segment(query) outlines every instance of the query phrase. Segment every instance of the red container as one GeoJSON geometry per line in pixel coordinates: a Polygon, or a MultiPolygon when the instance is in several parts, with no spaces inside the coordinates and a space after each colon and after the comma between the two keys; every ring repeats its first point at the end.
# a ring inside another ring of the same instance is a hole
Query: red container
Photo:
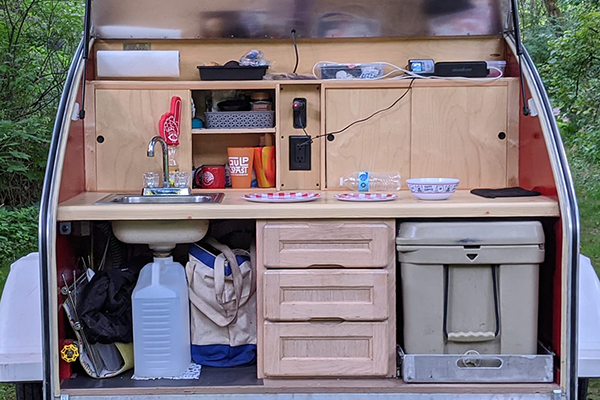
{"type": "Polygon", "coordinates": [[[206,165],[201,167],[200,173],[201,183],[201,187],[204,189],[225,189],[225,169],[224,165],[206,165]]]}

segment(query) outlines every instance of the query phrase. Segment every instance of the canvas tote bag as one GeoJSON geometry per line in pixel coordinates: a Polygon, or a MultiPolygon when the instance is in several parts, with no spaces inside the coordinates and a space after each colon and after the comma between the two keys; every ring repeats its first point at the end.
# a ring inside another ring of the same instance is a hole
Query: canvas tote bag
{"type": "Polygon", "coordinates": [[[202,248],[202,244],[198,245],[194,244],[190,246],[190,260],[185,267],[188,281],[191,317],[190,325],[191,329],[192,359],[198,364],[216,367],[230,367],[248,364],[256,360],[256,276],[254,268],[253,248],[250,253],[244,250],[232,249],[209,237],[203,241],[221,253],[214,255],[202,248]]]}

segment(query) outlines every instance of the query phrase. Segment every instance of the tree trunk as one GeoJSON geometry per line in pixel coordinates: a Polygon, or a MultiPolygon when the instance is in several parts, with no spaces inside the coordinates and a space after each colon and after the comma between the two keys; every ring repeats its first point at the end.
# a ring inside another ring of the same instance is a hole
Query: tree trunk
{"type": "Polygon", "coordinates": [[[559,18],[561,17],[561,13],[557,3],[559,2],[556,0],[544,0],[544,3],[549,17],[555,17],[559,18]]]}

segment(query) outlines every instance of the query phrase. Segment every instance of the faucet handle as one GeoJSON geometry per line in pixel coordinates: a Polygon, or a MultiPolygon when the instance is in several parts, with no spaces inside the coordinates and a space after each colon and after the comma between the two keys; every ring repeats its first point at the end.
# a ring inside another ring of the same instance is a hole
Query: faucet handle
{"type": "Polygon", "coordinates": [[[182,172],[178,171],[171,174],[170,175],[170,179],[171,179],[173,183],[173,187],[180,188],[190,187],[190,174],[186,172],[182,172]]]}

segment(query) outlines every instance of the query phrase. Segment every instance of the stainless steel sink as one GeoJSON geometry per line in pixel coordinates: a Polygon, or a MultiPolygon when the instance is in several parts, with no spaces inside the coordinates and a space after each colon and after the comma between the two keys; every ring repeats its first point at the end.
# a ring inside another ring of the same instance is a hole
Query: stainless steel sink
{"type": "Polygon", "coordinates": [[[129,194],[111,194],[95,202],[94,205],[119,204],[179,204],[202,203],[220,203],[224,197],[224,193],[204,193],[199,195],[183,196],[184,195],[174,196],[144,196],[129,194]]]}

